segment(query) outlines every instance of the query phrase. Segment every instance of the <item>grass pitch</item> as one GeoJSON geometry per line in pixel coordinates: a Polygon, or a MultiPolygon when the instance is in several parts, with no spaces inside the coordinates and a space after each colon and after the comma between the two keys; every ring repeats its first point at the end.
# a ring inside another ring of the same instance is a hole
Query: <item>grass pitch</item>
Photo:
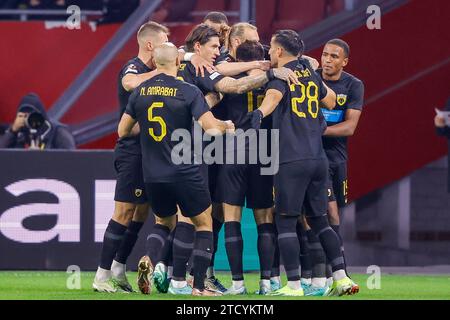
{"type": "MultiPolygon", "coordinates": [[[[30,271],[1,271],[0,276],[0,300],[126,300],[176,300],[199,299],[188,296],[176,296],[165,294],[159,294],[154,288],[151,295],[143,295],[139,293],[131,294],[110,294],[93,292],[92,288],[93,272],[81,272],[81,289],[68,289],[67,282],[72,283],[70,275],[64,272],[30,271]]],[[[246,286],[250,294],[242,296],[228,296],[208,299],[245,300],[262,300],[313,299],[317,300],[324,299],[335,299],[356,300],[367,299],[390,300],[400,299],[413,300],[431,299],[450,300],[450,276],[406,275],[382,275],[380,283],[382,288],[369,290],[368,283],[369,274],[353,274],[352,278],[360,285],[360,293],[354,296],[334,297],[303,297],[299,298],[281,297],[266,297],[253,294],[258,288],[259,274],[255,273],[246,273],[245,278],[246,286]]],[[[227,287],[231,282],[229,273],[220,272],[216,274],[227,287]]],[[[136,290],[135,282],[136,272],[127,272],[128,278],[136,290]]]]}

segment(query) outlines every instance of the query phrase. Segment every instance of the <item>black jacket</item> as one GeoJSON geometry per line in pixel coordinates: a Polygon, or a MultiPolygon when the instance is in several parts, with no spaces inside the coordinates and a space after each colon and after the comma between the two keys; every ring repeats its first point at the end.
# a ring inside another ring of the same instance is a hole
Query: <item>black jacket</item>
{"type": "Polygon", "coordinates": [[[25,126],[17,132],[15,133],[8,129],[4,134],[0,136],[0,148],[16,148],[25,149],[29,148],[33,139],[38,142],[39,149],[75,149],[75,141],[71,133],[67,127],[57,121],[51,120],[48,117],[43,104],[39,97],[35,94],[31,93],[23,97],[18,107],[17,112],[22,111],[26,108],[32,110],[31,113],[35,112],[41,114],[44,120],[43,124],[38,129],[34,131],[25,126]]]}

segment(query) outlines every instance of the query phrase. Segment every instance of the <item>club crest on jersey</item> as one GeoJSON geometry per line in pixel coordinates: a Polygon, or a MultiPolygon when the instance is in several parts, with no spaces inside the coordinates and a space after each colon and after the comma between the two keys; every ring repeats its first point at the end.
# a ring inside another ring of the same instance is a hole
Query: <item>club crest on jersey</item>
{"type": "Polygon", "coordinates": [[[134,64],[130,64],[126,70],[125,73],[126,74],[131,72],[132,73],[138,73],[137,68],[134,64]]]}
{"type": "Polygon", "coordinates": [[[337,101],[338,105],[342,106],[346,103],[347,97],[347,95],[343,94],[338,94],[337,97],[337,101]]]}
{"type": "Polygon", "coordinates": [[[135,189],[135,195],[136,197],[140,197],[142,194],[143,190],[141,189],[135,189]]]}

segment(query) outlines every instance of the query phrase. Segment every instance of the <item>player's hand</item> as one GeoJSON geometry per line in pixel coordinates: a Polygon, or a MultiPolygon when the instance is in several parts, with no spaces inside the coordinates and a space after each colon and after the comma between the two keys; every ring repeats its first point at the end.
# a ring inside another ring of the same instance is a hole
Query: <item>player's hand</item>
{"type": "Polygon", "coordinates": [[[235,132],[235,127],[234,123],[230,120],[228,120],[224,121],[224,122],[226,126],[226,128],[225,132],[228,134],[234,134],[235,132]]]}
{"type": "Polygon", "coordinates": [[[12,123],[11,129],[13,132],[17,132],[22,128],[25,126],[25,122],[27,118],[28,114],[27,113],[19,112],[18,112],[15,119],[13,125],[12,123]]]}
{"type": "Polygon", "coordinates": [[[215,70],[214,66],[209,62],[196,53],[192,57],[191,62],[195,68],[196,72],[196,76],[199,76],[199,73],[203,78],[204,76],[204,70],[206,69],[209,73],[213,73],[215,70]]]}
{"type": "Polygon", "coordinates": [[[263,61],[255,61],[255,68],[253,69],[259,69],[264,71],[268,71],[270,69],[271,65],[270,61],[265,61],[265,60],[263,61]]]}
{"type": "Polygon", "coordinates": [[[311,67],[312,67],[313,70],[316,70],[319,66],[319,61],[314,58],[306,55],[302,55],[302,59],[303,58],[309,62],[311,67]]]}
{"type": "Polygon", "coordinates": [[[258,109],[257,109],[250,113],[250,117],[251,127],[252,128],[257,130],[260,129],[261,124],[263,117],[263,113],[258,109]]]}
{"type": "Polygon", "coordinates": [[[446,120],[442,117],[438,115],[436,115],[434,119],[435,126],[439,128],[442,128],[446,126],[445,121],[446,120]]]}
{"type": "Polygon", "coordinates": [[[280,67],[282,68],[275,68],[273,69],[274,75],[277,78],[284,81],[287,81],[290,86],[291,83],[295,84],[299,84],[298,79],[294,72],[290,69],[285,67],[280,67]]]}

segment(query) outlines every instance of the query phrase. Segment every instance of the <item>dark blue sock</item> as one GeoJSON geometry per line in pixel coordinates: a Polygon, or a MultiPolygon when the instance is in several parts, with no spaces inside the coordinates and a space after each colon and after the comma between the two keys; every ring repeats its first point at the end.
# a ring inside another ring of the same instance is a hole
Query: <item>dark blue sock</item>
{"type": "Polygon", "coordinates": [[[325,215],[313,217],[307,217],[307,221],[311,228],[319,239],[326,256],[326,258],[330,261],[331,267],[333,272],[337,270],[343,269],[345,270],[344,260],[342,255],[339,238],[330,226],[327,218],[326,213],[325,215]]]}
{"type": "Polygon", "coordinates": [[[298,239],[297,237],[296,228],[298,217],[296,216],[289,216],[277,214],[275,216],[278,233],[278,238],[279,248],[288,280],[289,281],[296,281],[300,280],[299,265],[300,248],[298,239]]]}
{"type": "Polygon", "coordinates": [[[311,278],[312,274],[312,259],[310,254],[310,250],[306,233],[306,231],[303,226],[301,222],[298,221],[296,231],[297,229],[297,236],[299,241],[300,247],[300,255],[301,277],[307,279],[311,278]]]}
{"type": "Polygon", "coordinates": [[[199,231],[196,232],[194,248],[193,253],[193,259],[195,267],[194,272],[194,283],[193,287],[200,290],[204,290],[204,282],[206,274],[206,271],[210,263],[210,262],[214,248],[213,247],[213,233],[209,231],[199,231]]]}
{"type": "Polygon", "coordinates": [[[125,264],[128,258],[131,253],[138,238],[138,234],[144,223],[140,222],[131,221],[124,235],[124,237],[116,255],[115,260],[120,263],[125,264]]]}
{"type": "Polygon", "coordinates": [[[232,274],[232,280],[238,281],[243,279],[243,242],[241,230],[241,226],[240,222],[233,221],[231,222],[225,222],[225,245],[229,263],[232,274]]]}
{"type": "Polygon", "coordinates": [[[257,226],[258,235],[257,246],[260,265],[260,279],[270,279],[274,256],[275,248],[275,236],[274,225],[271,223],[265,223],[257,226]]]}
{"type": "Polygon", "coordinates": [[[330,225],[330,227],[334,230],[338,237],[339,238],[341,250],[344,261],[344,264],[346,272],[347,272],[346,267],[347,263],[346,262],[344,248],[342,236],[340,234],[340,225],[330,225]]]}
{"type": "Polygon", "coordinates": [[[322,278],[326,276],[326,256],[319,239],[315,234],[313,230],[308,230],[307,233],[308,243],[312,259],[312,277],[317,278],[322,278]]]}
{"type": "Polygon", "coordinates": [[[213,217],[212,219],[213,221],[213,237],[214,251],[211,259],[210,266],[214,266],[215,257],[218,247],[219,234],[221,229],[223,225],[223,222],[218,220],[213,217]]]}
{"type": "Polygon", "coordinates": [[[275,238],[275,242],[274,257],[271,272],[271,277],[276,277],[280,276],[280,254],[278,242],[278,233],[276,225],[276,221],[273,222],[274,226],[275,238]]]}
{"type": "Polygon", "coordinates": [[[170,229],[166,226],[159,224],[155,224],[152,229],[152,231],[147,238],[146,246],[147,248],[147,254],[150,258],[153,265],[154,266],[161,261],[163,252],[163,248],[166,244],[170,233],[170,229]]]}
{"type": "Polygon", "coordinates": [[[122,242],[124,234],[127,229],[127,227],[111,219],[109,222],[104,234],[103,245],[101,255],[100,267],[103,269],[110,270],[111,268],[112,262],[122,242]]]}
{"type": "Polygon", "coordinates": [[[184,280],[186,276],[186,269],[188,261],[192,253],[194,245],[195,235],[195,227],[190,224],[182,222],[177,222],[176,230],[173,242],[173,279],[180,281],[184,280]]]}

